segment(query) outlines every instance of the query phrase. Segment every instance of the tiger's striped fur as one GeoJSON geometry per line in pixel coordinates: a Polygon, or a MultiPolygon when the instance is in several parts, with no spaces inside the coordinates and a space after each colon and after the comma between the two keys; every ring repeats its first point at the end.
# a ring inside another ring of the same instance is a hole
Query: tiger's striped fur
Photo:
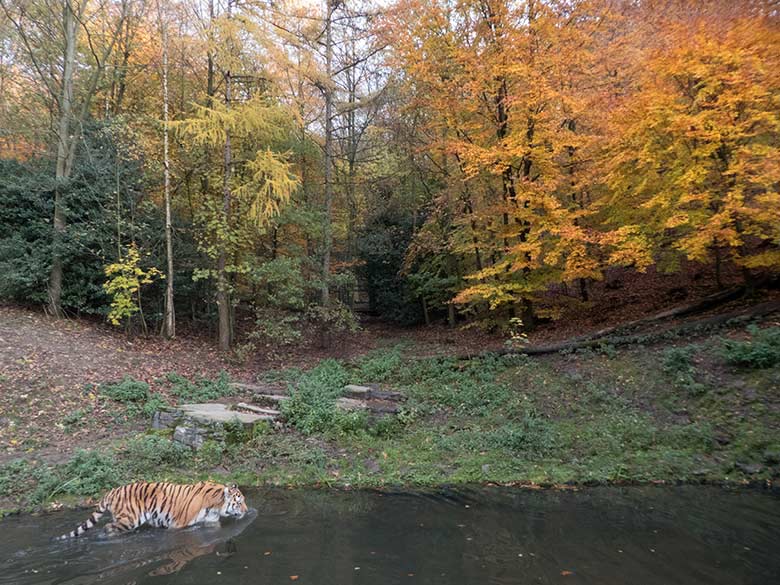
{"type": "Polygon", "coordinates": [[[137,482],[113,489],[104,495],[93,514],[79,526],[70,532],[59,537],[61,539],[75,538],[92,528],[107,511],[113,515],[113,521],[105,526],[108,533],[132,531],[146,524],[152,526],[164,528],[181,528],[202,522],[209,523],[217,523],[220,517],[243,517],[247,510],[244,496],[234,483],[230,486],[209,482],[200,482],[196,484],[177,484],[162,482],[137,482]]]}

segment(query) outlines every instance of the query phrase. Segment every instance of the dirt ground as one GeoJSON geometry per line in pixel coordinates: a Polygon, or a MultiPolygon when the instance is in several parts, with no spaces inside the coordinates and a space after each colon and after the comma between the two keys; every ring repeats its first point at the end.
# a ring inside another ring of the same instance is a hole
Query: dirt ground
{"type": "MultiPolygon", "coordinates": [[[[123,332],[95,320],[79,319],[53,320],[39,311],[11,306],[0,306],[0,463],[23,456],[53,460],[66,459],[75,448],[93,446],[138,430],[111,410],[112,405],[99,398],[96,385],[120,380],[126,375],[149,383],[153,390],[165,392],[165,386],[157,381],[173,371],[189,379],[215,376],[224,369],[234,381],[251,382],[270,370],[295,366],[307,368],[326,358],[351,359],[377,348],[403,344],[406,355],[419,357],[436,355],[473,354],[502,347],[505,337],[475,329],[449,328],[440,322],[431,326],[399,327],[366,316],[359,332],[339,335],[328,350],[311,343],[289,348],[261,346],[239,362],[234,355],[221,355],[206,334],[187,334],[169,342],[156,336],[128,338],[123,332]],[[77,424],[63,424],[70,414],[77,424]]],[[[676,305],[690,303],[715,291],[712,272],[702,268],[671,275],[652,272],[641,274],[613,270],[604,281],[589,284],[589,301],[577,300],[578,290],[557,291],[555,298],[559,319],[540,323],[528,340],[533,344],[564,339],[651,314],[676,305]]],[[[724,273],[724,286],[739,283],[739,274],[732,270],[724,273]]],[[[770,291],[768,296],[777,299],[780,291],[770,291]]],[[[536,309],[545,308],[545,299],[540,299],[536,309]]]]}
{"type": "Polygon", "coordinates": [[[409,344],[417,356],[452,353],[465,347],[475,351],[500,346],[501,339],[476,332],[453,331],[443,327],[400,329],[369,320],[359,332],[340,336],[327,351],[312,344],[292,349],[261,348],[248,357],[245,363],[237,363],[234,357],[221,355],[210,340],[200,335],[168,341],[155,337],[129,339],[121,332],[90,320],[54,320],[39,312],[11,306],[0,306],[0,462],[30,454],[49,460],[65,459],[73,449],[88,446],[137,430],[119,421],[98,397],[95,387],[102,383],[117,381],[129,375],[160,390],[156,381],[172,371],[192,380],[200,376],[213,377],[223,369],[236,381],[251,382],[269,370],[290,366],[307,367],[326,357],[350,359],[376,348],[401,343],[409,344]],[[78,425],[63,425],[61,421],[67,414],[84,412],[90,420],[78,425]]]}

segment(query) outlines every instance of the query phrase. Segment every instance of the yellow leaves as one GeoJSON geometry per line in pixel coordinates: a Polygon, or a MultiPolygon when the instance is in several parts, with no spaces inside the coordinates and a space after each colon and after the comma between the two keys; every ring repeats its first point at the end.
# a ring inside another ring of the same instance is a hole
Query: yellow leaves
{"type": "Polygon", "coordinates": [[[285,129],[290,128],[290,117],[281,106],[268,103],[264,98],[256,97],[245,102],[231,105],[229,109],[226,104],[213,99],[210,107],[194,104],[195,115],[189,119],[169,123],[181,136],[191,139],[195,144],[218,147],[224,144],[227,133],[231,133],[231,138],[245,139],[250,137],[256,142],[270,142],[283,139],[285,129]]]}
{"type": "Polygon", "coordinates": [[[102,285],[105,292],[112,296],[111,309],[107,317],[109,321],[116,326],[120,325],[123,320],[130,317],[140,310],[136,300],[142,285],[151,283],[157,278],[164,278],[163,274],[155,267],[144,270],[139,265],[141,257],[136,244],[132,243],[128,248],[125,257],[112,264],[107,265],[104,269],[105,275],[110,278],[102,285]]]}
{"type": "Polygon", "coordinates": [[[243,197],[250,201],[249,208],[250,215],[258,225],[266,225],[271,218],[279,213],[282,207],[289,202],[292,195],[299,185],[298,179],[290,174],[290,166],[285,156],[266,149],[258,152],[254,160],[249,161],[246,166],[249,176],[249,180],[241,184],[235,191],[238,196],[243,197]]]}
{"type": "Polygon", "coordinates": [[[690,220],[689,214],[685,213],[677,213],[668,218],[665,223],[665,227],[670,229],[687,224],[690,220]]]}

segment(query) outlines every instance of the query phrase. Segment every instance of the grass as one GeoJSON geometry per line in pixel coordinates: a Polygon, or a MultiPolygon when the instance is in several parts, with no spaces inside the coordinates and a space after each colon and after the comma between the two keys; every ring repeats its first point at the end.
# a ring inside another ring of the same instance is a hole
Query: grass
{"type": "MultiPolygon", "coordinates": [[[[112,485],[138,478],[194,480],[209,476],[243,484],[380,486],[387,485],[429,486],[463,482],[603,483],[609,482],[765,480],[780,475],[780,371],[769,364],[778,329],[748,329],[745,341],[711,338],[683,345],[601,349],[539,358],[493,356],[461,362],[451,358],[409,359],[409,348],[396,347],[374,352],[350,364],[326,359],[308,371],[293,369],[273,373],[274,380],[288,382],[294,391],[282,408],[288,427],[280,432],[265,424],[208,442],[197,454],[158,434],[143,434],[103,451],[78,453],[72,461],[54,467],[32,462],[13,462],[0,468],[0,495],[28,506],[70,496],[94,495],[112,485]],[[408,398],[398,416],[373,421],[361,413],[343,413],[334,406],[346,383],[380,383],[403,392],[408,398]]],[[[169,392],[180,400],[214,399],[231,392],[225,376],[192,382],[171,374],[169,392]]],[[[150,404],[156,395],[128,380],[118,389],[105,389],[127,405],[150,404]]],[[[68,414],[69,424],[78,425],[83,413],[68,414]]]]}

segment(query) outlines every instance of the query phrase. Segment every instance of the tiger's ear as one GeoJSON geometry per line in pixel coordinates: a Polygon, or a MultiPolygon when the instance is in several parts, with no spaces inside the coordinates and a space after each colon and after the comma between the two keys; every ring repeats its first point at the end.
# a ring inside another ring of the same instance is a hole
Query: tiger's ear
{"type": "Polygon", "coordinates": [[[237,484],[234,483],[230,485],[230,488],[233,489],[237,489],[237,484]]]}

